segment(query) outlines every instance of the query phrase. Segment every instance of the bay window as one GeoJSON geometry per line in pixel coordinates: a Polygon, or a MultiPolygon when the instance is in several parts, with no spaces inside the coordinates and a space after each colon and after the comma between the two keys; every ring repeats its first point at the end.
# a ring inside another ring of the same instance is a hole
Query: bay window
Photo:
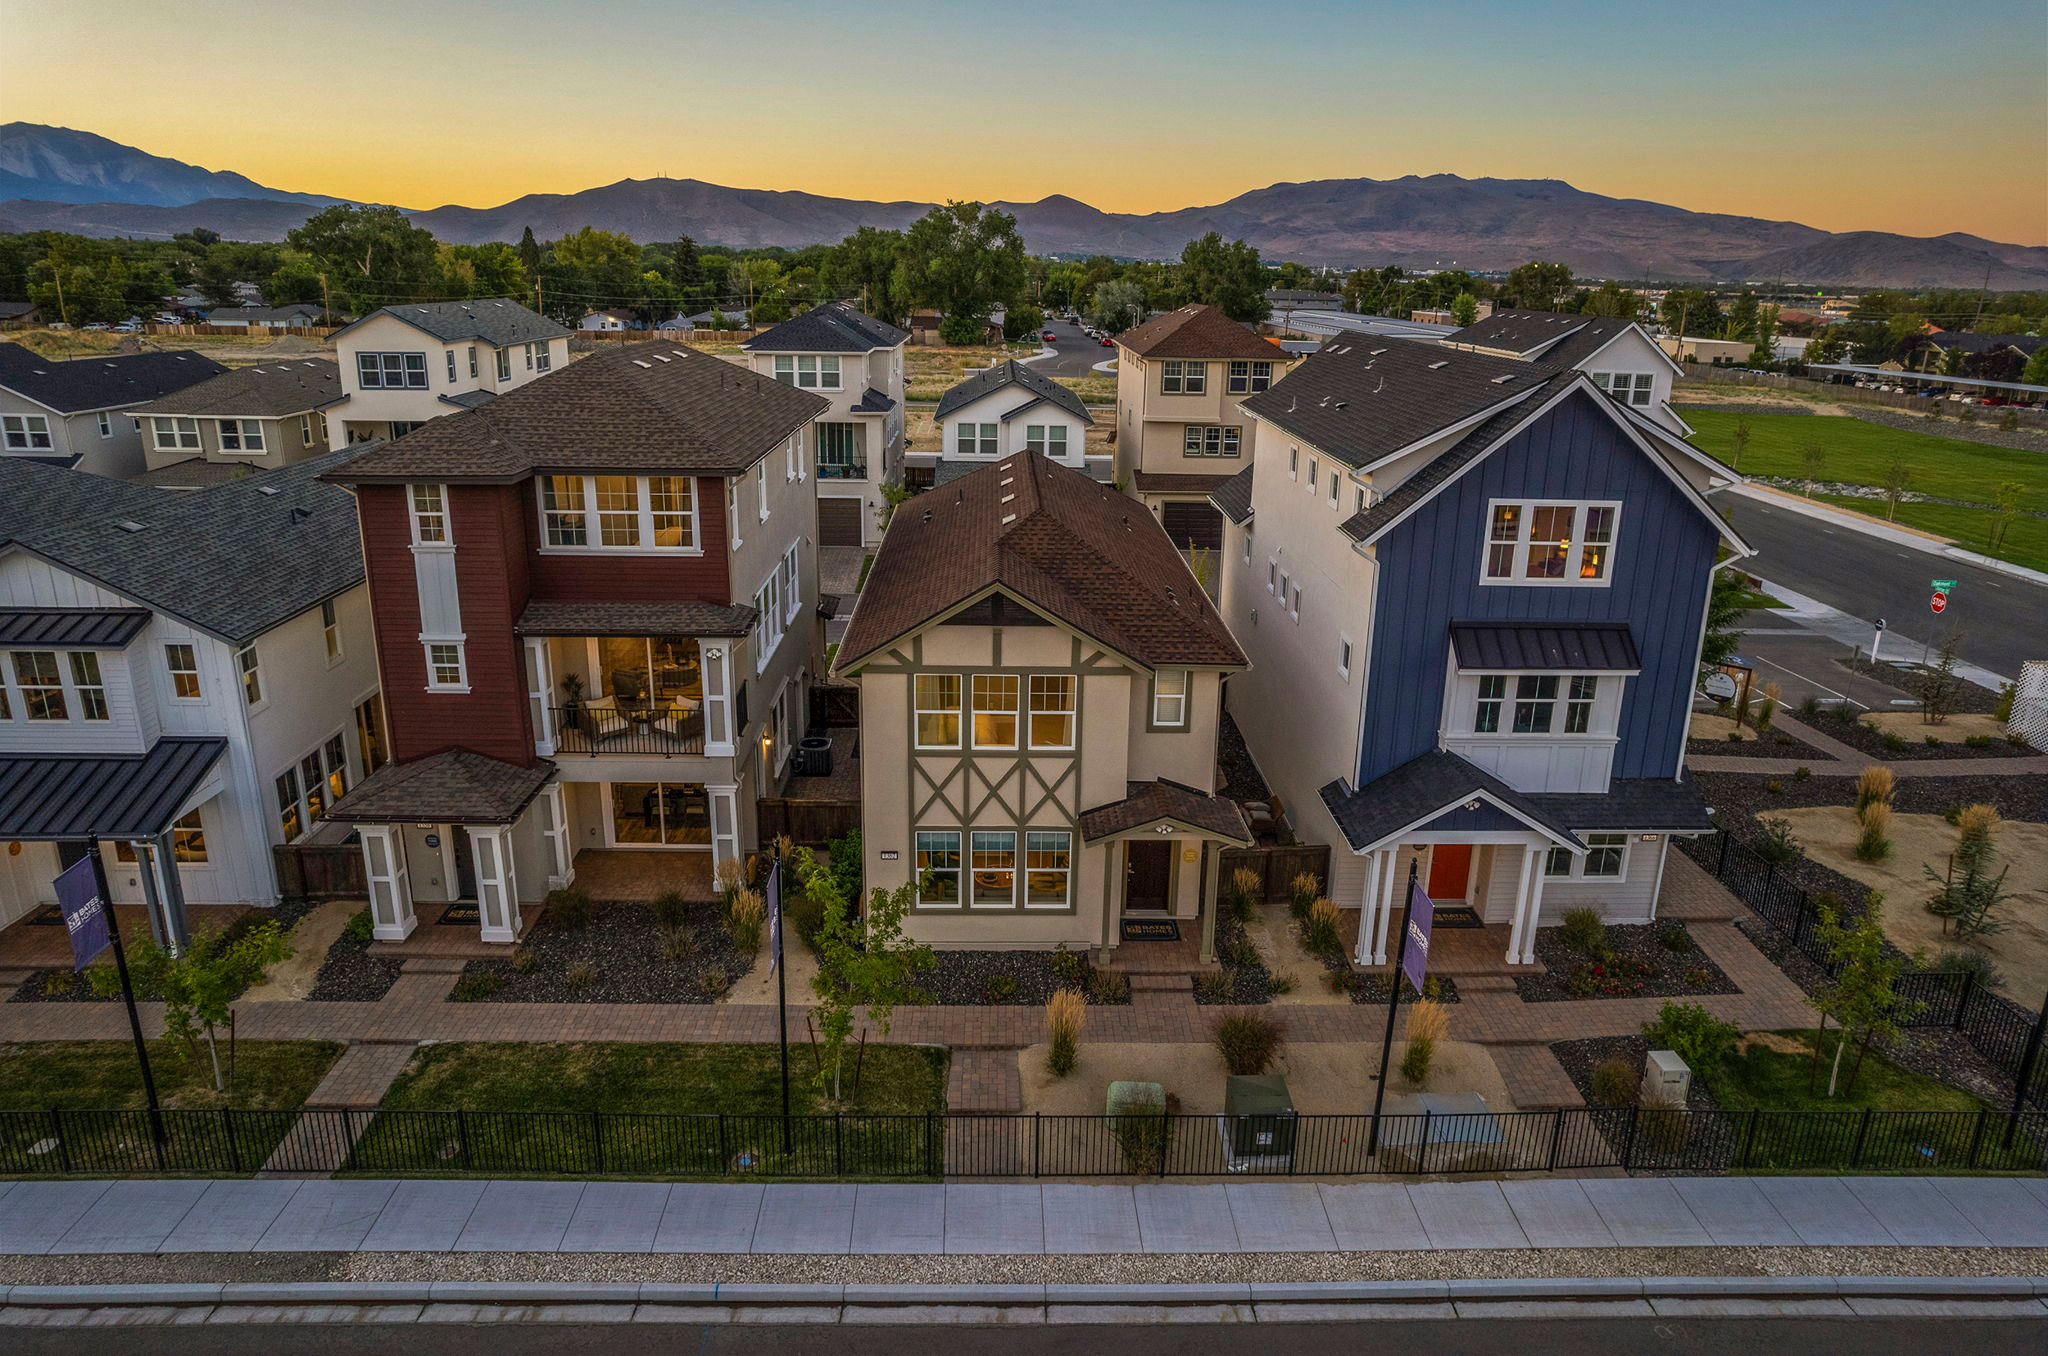
{"type": "Polygon", "coordinates": [[[1493,501],[1490,506],[1488,536],[1482,583],[1604,586],[1609,583],[1619,504],[1530,501],[1493,501]]]}
{"type": "MultiPolygon", "coordinates": [[[[1593,734],[1595,704],[1599,695],[1599,675],[1524,674],[1511,676],[1514,686],[1509,732],[1515,734],[1593,734]]],[[[1511,675],[1485,674],[1478,676],[1472,730],[1479,734],[1503,733],[1501,721],[1511,675]]]]}

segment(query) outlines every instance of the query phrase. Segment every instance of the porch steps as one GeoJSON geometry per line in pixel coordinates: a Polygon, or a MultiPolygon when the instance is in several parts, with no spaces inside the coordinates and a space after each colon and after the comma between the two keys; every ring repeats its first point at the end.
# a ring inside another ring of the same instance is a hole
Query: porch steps
{"type": "Polygon", "coordinates": [[[402,963],[402,974],[461,974],[469,962],[467,958],[460,956],[427,955],[406,957],[402,963]]]}
{"type": "Polygon", "coordinates": [[[14,989],[25,983],[38,972],[38,967],[9,966],[11,967],[0,967],[0,989],[14,989]]]}
{"type": "Polygon", "coordinates": [[[1457,976],[1457,984],[1460,995],[1483,993],[1516,993],[1516,986],[1512,975],[1494,973],[1457,976]]]}
{"type": "Polygon", "coordinates": [[[1134,1002],[1142,994],[1168,993],[1185,995],[1192,991],[1192,981],[1189,972],[1138,971],[1129,973],[1130,986],[1134,1002]]]}

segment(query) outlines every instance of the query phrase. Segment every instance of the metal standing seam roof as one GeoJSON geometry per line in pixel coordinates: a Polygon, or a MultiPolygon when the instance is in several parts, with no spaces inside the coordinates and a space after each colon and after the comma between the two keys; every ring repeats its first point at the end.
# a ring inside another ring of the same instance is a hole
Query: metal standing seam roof
{"type": "Polygon", "coordinates": [[[0,754],[0,839],[35,841],[78,840],[94,835],[119,841],[152,838],[166,831],[225,751],[228,741],[219,737],[164,737],[143,754],[0,754]]]}
{"type": "Polygon", "coordinates": [[[46,646],[73,649],[123,649],[148,622],[153,614],[144,609],[14,608],[0,609],[0,647],[27,647],[46,646]]]}
{"type": "Polygon", "coordinates": [[[1450,630],[1459,669],[1484,671],[1551,670],[1579,672],[1635,672],[1641,669],[1640,653],[1627,623],[1590,622],[1452,622],[1450,630]]]}

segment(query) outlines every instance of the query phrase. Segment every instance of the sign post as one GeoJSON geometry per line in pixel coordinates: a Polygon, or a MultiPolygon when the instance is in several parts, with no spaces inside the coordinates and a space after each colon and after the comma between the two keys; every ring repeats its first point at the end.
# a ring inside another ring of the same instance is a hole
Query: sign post
{"type": "Polygon", "coordinates": [[[113,917],[97,835],[89,835],[86,857],[65,870],[53,883],[74,952],[74,971],[82,971],[106,949],[112,948],[139,1065],[159,1168],[167,1136],[117,920],[113,917]]]}
{"type": "Polygon", "coordinates": [[[1427,958],[1433,930],[1433,904],[1418,882],[1416,861],[1411,857],[1407,908],[1398,948],[1394,973],[1390,978],[1390,999],[1368,1143],[1368,1156],[1376,1156],[1385,1089],[1390,1075],[1389,1062],[1402,981],[1405,977],[1420,995],[1427,970],[1427,958]]]}
{"type": "Polygon", "coordinates": [[[1885,618],[1878,618],[1874,625],[1874,631],[1870,654],[1870,662],[1875,665],[1879,660],[1880,644],[1887,625],[1885,618]]]}
{"type": "Polygon", "coordinates": [[[790,1116],[789,1055],[786,998],[786,968],[781,964],[783,957],[783,937],[781,895],[781,878],[782,864],[779,859],[771,866],[766,884],[766,891],[770,925],[771,971],[776,976],[777,986],[783,1148],[785,1155],[794,1151],[790,1116]]]}

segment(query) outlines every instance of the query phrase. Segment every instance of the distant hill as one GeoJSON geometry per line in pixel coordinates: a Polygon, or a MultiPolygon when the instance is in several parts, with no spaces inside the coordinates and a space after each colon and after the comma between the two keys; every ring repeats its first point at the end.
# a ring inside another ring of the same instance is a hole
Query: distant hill
{"type": "MultiPolygon", "coordinates": [[[[1251,242],[1268,258],[1342,267],[1387,265],[1503,270],[1534,259],[1562,261],[1584,276],[1699,282],[1770,281],[1861,286],[1988,286],[2004,290],[2048,289],[2048,248],[1999,243],[1963,233],[1923,238],[1873,231],[1831,233],[1804,225],[1597,195],[1556,180],[1471,179],[1439,174],[1384,180],[1359,178],[1273,184],[1214,205],[1147,214],[1109,213],[1065,195],[997,206],[1016,215],[1027,246],[1035,252],[1163,259],[1177,257],[1186,242],[1211,230],[1251,242]]],[[[201,169],[80,132],[16,122],[0,129],[0,231],[59,229],[87,235],[161,237],[204,225],[235,239],[276,240],[330,198],[271,190],[240,175],[201,169]]],[[[863,225],[900,229],[930,209],[930,203],[866,201],[664,178],[626,180],[569,194],[531,194],[494,207],[447,206],[408,213],[414,222],[453,244],[517,240],[527,226],[544,240],[590,225],[657,242],[685,234],[709,245],[795,247],[838,240],[863,225]]]]}

